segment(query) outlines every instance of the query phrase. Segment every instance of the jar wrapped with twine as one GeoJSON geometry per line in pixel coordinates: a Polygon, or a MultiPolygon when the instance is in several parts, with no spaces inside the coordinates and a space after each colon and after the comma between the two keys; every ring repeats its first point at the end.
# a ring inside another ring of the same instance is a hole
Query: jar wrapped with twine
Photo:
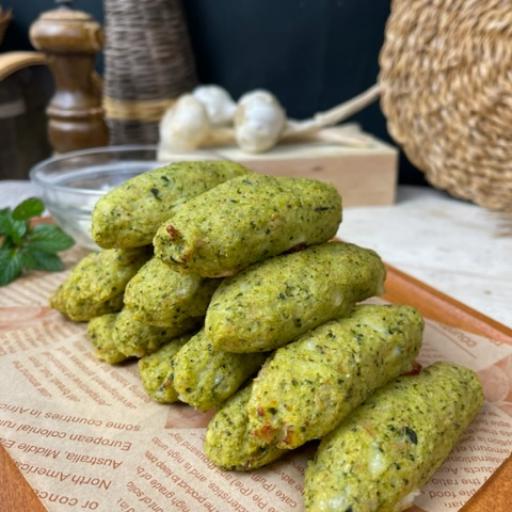
{"type": "Polygon", "coordinates": [[[158,123],[164,112],[180,94],[192,88],[196,83],[195,66],[181,2],[177,0],[104,0],[106,27],[105,72],[105,90],[104,103],[111,144],[127,144],[156,143],[158,139],[158,123]]]}

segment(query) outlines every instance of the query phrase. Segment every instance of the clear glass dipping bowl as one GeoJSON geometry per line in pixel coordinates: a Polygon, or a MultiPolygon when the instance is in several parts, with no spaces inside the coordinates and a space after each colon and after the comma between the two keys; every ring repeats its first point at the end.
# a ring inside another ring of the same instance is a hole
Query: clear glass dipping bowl
{"type": "MultiPolygon", "coordinates": [[[[30,171],[30,179],[40,187],[42,197],[49,212],[64,231],[73,237],[78,244],[93,249],[98,249],[91,237],[91,219],[92,211],[97,200],[112,188],[134,176],[165,164],[157,161],[157,146],[137,145],[127,145],[125,146],[110,146],[90,149],[62,154],[39,163],[30,171]]],[[[217,157],[205,152],[201,155],[201,159],[211,159],[217,157]]],[[[177,156],[175,161],[187,159],[181,155],[177,156]]]]}

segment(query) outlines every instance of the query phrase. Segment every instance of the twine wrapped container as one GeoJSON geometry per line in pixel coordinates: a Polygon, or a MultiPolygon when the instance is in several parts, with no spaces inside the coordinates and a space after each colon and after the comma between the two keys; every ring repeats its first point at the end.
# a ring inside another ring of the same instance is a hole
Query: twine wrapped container
{"type": "Polygon", "coordinates": [[[146,143],[155,144],[158,140],[158,123],[164,112],[180,94],[193,88],[196,83],[195,65],[180,0],[105,0],[104,5],[106,24],[105,75],[105,88],[104,105],[110,133],[110,144],[135,144],[146,143]]]}
{"type": "Polygon", "coordinates": [[[512,3],[508,0],[394,0],[387,26],[385,42],[380,57],[381,106],[387,118],[389,131],[415,165],[425,172],[427,178],[432,184],[453,194],[492,209],[512,211],[512,3]]]}

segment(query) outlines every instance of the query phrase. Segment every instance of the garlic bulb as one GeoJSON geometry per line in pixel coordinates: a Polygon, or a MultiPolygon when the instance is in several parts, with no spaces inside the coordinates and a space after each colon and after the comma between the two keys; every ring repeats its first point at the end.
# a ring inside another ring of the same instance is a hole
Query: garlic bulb
{"type": "Polygon", "coordinates": [[[235,134],[237,143],[242,150],[253,153],[263,152],[275,146],[286,126],[286,115],[284,110],[275,97],[269,92],[262,90],[256,90],[245,94],[240,99],[238,103],[235,115],[235,134]]]}
{"type": "Polygon", "coordinates": [[[210,123],[215,126],[219,126],[231,123],[235,113],[236,105],[229,93],[221,87],[216,85],[205,85],[203,86],[198,86],[193,90],[192,95],[203,104],[206,109],[210,123]]]}
{"type": "Polygon", "coordinates": [[[191,151],[201,146],[209,137],[211,130],[211,126],[206,109],[200,101],[190,94],[187,94],[180,97],[175,104],[166,111],[160,123],[160,147],[171,152],[184,152],[191,151]]]}
{"type": "Polygon", "coordinates": [[[269,91],[255,90],[242,96],[235,109],[232,99],[226,91],[216,85],[197,87],[192,93],[180,97],[172,108],[166,111],[160,123],[160,137],[159,154],[168,156],[173,153],[192,151],[202,147],[213,147],[237,144],[244,152],[255,153],[264,152],[279,143],[288,141],[321,140],[353,146],[367,146],[370,142],[335,132],[329,133],[325,128],[336,124],[373,102],[380,94],[379,86],[375,85],[357,96],[326,111],[315,114],[312,118],[301,121],[287,120],[285,111],[276,98],[269,91]],[[226,125],[233,117],[234,110],[234,126],[226,125]]]}

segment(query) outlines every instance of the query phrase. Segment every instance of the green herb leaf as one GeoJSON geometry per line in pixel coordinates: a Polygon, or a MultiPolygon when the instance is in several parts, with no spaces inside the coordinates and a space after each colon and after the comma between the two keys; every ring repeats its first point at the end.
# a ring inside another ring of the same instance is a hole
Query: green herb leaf
{"type": "Polygon", "coordinates": [[[64,265],[59,256],[38,250],[32,250],[28,247],[24,247],[21,253],[21,260],[24,268],[34,270],[42,270],[56,272],[64,269],[64,265]]]}
{"type": "Polygon", "coordinates": [[[19,245],[23,236],[24,236],[27,231],[27,222],[20,220],[13,219],[11,210],[7,208],[7,209],[0,210],[0,234],[6,237],[11,238],[13,242],[17,245],[19,245]]]}
{"type": "Polygon", "coordinates": [[[5,208],[0,210],[0,235],[1,235],[5,236],[11,221],[10,218],[10,210],[9,208],[5,208]]]}
{"type": "Polygon", "coordinates": [[[41,215],[45,209],[44,204],[41,199],[36,197],[32,197],[27,199],[22,202],[16,207],[12,213],[13,219],[18,220],[27,220],[33,217],[41,215]]]}
{"type": "Polygon", "coordinates": [[[0,250],[0,286],[5,286],[21,275],[22,269],[22,264],[20,252],[15,248],[10,248],[2,247],[0,250]]]}
{"type": "Polygon", "coordinates": [[[31,250],[37,250],[49,253],[55,253],[69,248],[74,245],[74,241],[70,236],[63,232],[61,228],[55,225],[45,224],[40,224],[32,229],[27,238],[27,247],[31,250]]]}
{"type": "Polygon", "coordinates": [[[74,244],[74,240],[55,225],[41,224],[31,228],[29,222],[30,218],[41,214],[44,210],[44,204],[40,199],[34,197],[26,200],[19,204],[12,212],[10,208],[0,209],[0,287],[11,282],[22,274],[23,270],[35,270],[58,271],[63,270],[64,265],[56,253],[69,248],[74,244]]]}

